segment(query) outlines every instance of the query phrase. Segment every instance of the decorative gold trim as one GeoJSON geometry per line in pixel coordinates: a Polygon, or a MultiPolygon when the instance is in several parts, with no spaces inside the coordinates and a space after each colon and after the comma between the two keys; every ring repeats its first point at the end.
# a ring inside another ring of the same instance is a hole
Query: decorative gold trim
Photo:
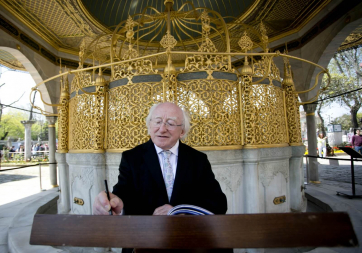
{"type": "Polygon", "coordinates": [[[318,181],[308,181],[311,183],[316,184],[320,184],[322,182],[318,181]]]}
{"type": "Polygon", "coordinates": [[[248,144],[243,146],[244,149],[252,149],[267,148],[284,147],[288,147],[289,145],[288,143],[284,143],[282,144],[270,144],[254,145],[250,145],[248,144]]]}
{"type": "Polygon", "coordinates": [[[213,151],[224,150],[238,150],[243,148],[243,146],[241,145],[231,145],[229,146],[206,146],[196,147],[192,147],[196,149],[196,150],[203,151],[210,151],[215,150],[213,151]]]}
{"type": "Polygon", "coordinates": [[[127,148],[123,149],[106,149],[106,152],[109,153],[121,153],[125,151],[132,149],[130,148],[127,148]]]}
{"type": "Polygon", "coordinates": [[[69,150],[68,153],[91,153],[89,154],[94,153],[94,150],[89,149],[87,150],[69,150]]]}
{"type": "Polygon", "coordinates": [[[315,115],[314,111],[313,113],[307,113],[306,116],[315,116],[315,115]]]}
{"type": "Polygon", "coordinates": [[[48,127],[55,127],[55,124],[51,125],[48,125],[48,127]]]}
{"type": "Polygon", "coordinates": [[[93,150],[92,154],[93,153],[104,153],[106,151],[102,150],[93,150]]]}
{"type": "Polygon", "coordinates": [[[57,153],[68,153],[68,151],[66,150],[59,150],[58,148],[57,153]]]}

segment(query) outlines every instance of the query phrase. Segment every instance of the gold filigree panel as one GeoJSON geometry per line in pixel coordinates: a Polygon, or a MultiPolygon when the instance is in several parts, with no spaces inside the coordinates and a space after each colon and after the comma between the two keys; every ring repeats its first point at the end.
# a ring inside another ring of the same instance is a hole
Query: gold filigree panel
{"type": "Polygon", "coordinates": [[[103,110],[104,112],[104,103],[103,98],[99,105],[97,101],[97,96],[90,95],[86,94],[82,94],[74,97],[70,100],[69,105],[69,150],[91,150],[96,149],[97,125],[99,121],[98,119],[104,117],[103,110]],[[100,107],[98,109],[97,105],[100,107]]]}
{"type": "Polygon", "coordinates": [[[69,130],[68,128],[69,122],[71,119],[69,117],[69,96],[67,97],[61,97],[60,102],[60,106],[58,106],[58,111],[59,115],[58,120],[58,141],[59,139],[58,146],[58,152],[63,153],[69,152],[68,151],[68,140],[69,142],[68,134],[69,130]]]}
{"type": "Polygon", "coordinates": [[[114,73],[112,81],[113,80],[118,80],[124,78],[128,78],[130,82],[132,78],[132,77],[136,75],[152,74],[156,74],[159,70],[154,70],[152,66],[152,62],[149,60],[141,59],[143,60],[140,60],[129,62],[119,64],[114,66],[114,73]]]}
{"type": "Polygon", "coordinates": [[[233,72],[234,70],[229,68],[228,63],[228,57],[223,55],[198,55],[196,54],[194,55],[186,58],[185,65],[185,69],[181,69],[182,72],[199,71],[205,70],[222,71],[226,71],[233,72]]]}
{"type": "Polygon", "coordinates": [[[179,106],[189,111],[191,119],[191,129],[186,141],[187,144],[195,147],[210,146],[241,145],[240,121],[239,100],[239,94],[238,83],[234,81],[220,80],[203,80],[198,80],[186,81],[177,83],[177,97],[179,106]]]}
{"type": "Polygon", "coordinates": [[[149,112],[150,107],[154,104],[162,102],[163,92],[163,86],[161,82],[156,83],[139,83],[126,85],[111,89],[109,92],[108,100],[107,143],[107,149],[121,149],[132,148],[149,140],[149,137],[147,131],[146,122],[145,120],[149,112]]]}
{"type": "Polygon", "coordinates": [[[285,115],[283,93],[282,89],[272,85],[257,84],[255,85],[246,84],[244,87],[244,118],[245,126],[244,124],[245,144],[248,145],[281,144],[288,143],[285,115]]]}
{"type": "Polygon", "coordinates": [[[294,93],[294,87],[290,85],[285,86],[286,93],[285,97],[286,109],[287,118],[289,133],[289,140],[290,144],[294,144],[293,145],[302,143],[301,134],[300,115],[299,108],[298,95],[294,93]]]}
{"type": "Polygon", "coordinates": [[[77,73],[76,73],[71,83],[70,93],[77,91],[81,88],[83,88],[94,85],[94,82],[92,81],[92,77],[90,73],[84,72],[79,72],[77,73]]]}
{"type": "Polygon", "coordinates": [[[262,56],[262,59],[253,64],[253,67],[254,75],[258,77],[265,77],[269,79],[269,83],[272,84],[272,80],[276,80],[280,82],[281,82],[280,72],[278,68],[275,64],[273,60],[273,57],[262,56]]]}

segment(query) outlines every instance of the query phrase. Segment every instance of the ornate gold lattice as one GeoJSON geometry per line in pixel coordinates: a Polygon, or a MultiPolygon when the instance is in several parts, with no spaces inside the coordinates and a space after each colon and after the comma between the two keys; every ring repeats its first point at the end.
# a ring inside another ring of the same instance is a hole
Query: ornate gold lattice
{"type": "Polygon", "coordinates": [[[59,116],[58,121],[58,152],[61,153],[67,153],[68,151],[68,141],[69,135],[68,137],[69,130],[68,126],[69,122],[69,94],[68,89],[69,91],[69,85],[67,77],[66,76],[66,80],[63,85],[63,77],[61,80],[61,95],[59,104],[58,109],[59,116]]]}
{"type": "Polygon", "coordinates": [[[163,94],[163,87],[161,82],[157,83],[130,84],[114,88],[109,91],[108,113],[107,126],[107,149],[113,150],[122,149],[128,149],[145,142],[149,139],[147,132],[146,122],[145,120],[148,114],[150,108],[154,103],[158,103],[162,101],[163,94]]]}
{"type": "Polygon", "coordinates": [[[103,126],[98,126],[98,119],[103,117],[103,109],[104,101],[105,100],[101,99],[100,109],[97,108],[97,96],[93,95],[86,94],[82,94],[75,97],[70,100],[69,105],[69,150],[97,150],[97,132],[99,129],[103,129],[103,126]]]}
{"type": "Polygon", "coordinates": [[[262,145],[269,144],[278,145],[283,144],[287,145],[288,141],[287,135],[287,131],[285,123],[284,98],[282,89],[273,85],[257,84],[251,85],[247,83],[244,87],[244,112],[245,110],[244,119],[245,145],[262,145]]]}
{"type": "Polygon", "coordinates": [[[77,92],[79,92],[82,87],[83,90],[83,88],[94,85],[94,83],[92,80],[92,76],[90,73],[84,72],[80,72],[75,74],[73,81],[72,79],[70,90],[70,93],[77,92]]]}
{"type": "Polygon", "coordinates": [[[180,107],[184,108],[190,113],[192,128],[186,140],[186,144],[197,147],[214,146],[241,145],[240,121],[239,100],[239,93],[238,82],[225,80],[194,80],[190,81],[180,82],[177,85],[177,102],[180,107]]]}

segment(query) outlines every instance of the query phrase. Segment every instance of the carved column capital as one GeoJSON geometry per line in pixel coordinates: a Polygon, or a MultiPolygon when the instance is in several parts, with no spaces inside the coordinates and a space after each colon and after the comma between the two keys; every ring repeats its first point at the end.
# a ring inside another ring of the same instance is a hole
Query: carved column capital
{"type": "Polygon", "coordinates": [[[316,103],[310,103],[312,104],[307,104],[303,105],[304,111],[307,113],[305,114],[314,113],[318,104],[316,103]]]}
{"type": "Polygon", "coordinates": [[[56,122],[58,118],[57,116],[47,116],[46,119],[48,121],[49,125],[55,125],[56,122]]]}

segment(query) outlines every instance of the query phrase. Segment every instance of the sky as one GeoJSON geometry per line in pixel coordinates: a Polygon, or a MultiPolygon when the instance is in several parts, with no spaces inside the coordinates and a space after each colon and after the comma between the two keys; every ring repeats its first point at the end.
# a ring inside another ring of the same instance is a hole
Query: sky
{"type": "MultiPolygon", "coordinates": [[[[25,109],[30,110],[30,101],[29,97],[31,90],[36,84],[30,74],[27,72],[12,71],[6,68],[0,66],[0,101],[2,105],[3,104],[8,105],[17,100],[21,97],[19,101],[10,106],[12,106],[25,109]],[[23,92],[25,94],[22,96],[23,92]]],[[[44,105],[41,101],[39,94],[37,94],[35,100],[35,105],[39,106],[40,108],[44,109],[44,105]]],[[[3,109],[3,115],[9,112],[9,108],[3,109]]],[[[38,118],[42,115],[37,114],[32,114],[38,118]]]]}

